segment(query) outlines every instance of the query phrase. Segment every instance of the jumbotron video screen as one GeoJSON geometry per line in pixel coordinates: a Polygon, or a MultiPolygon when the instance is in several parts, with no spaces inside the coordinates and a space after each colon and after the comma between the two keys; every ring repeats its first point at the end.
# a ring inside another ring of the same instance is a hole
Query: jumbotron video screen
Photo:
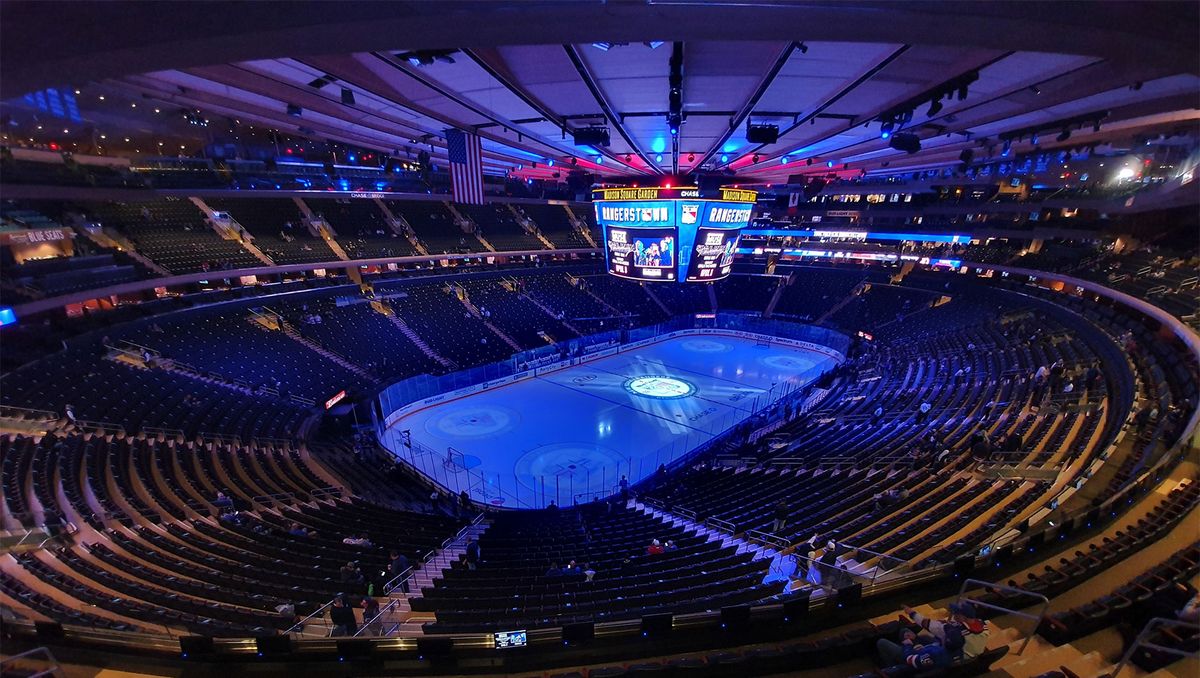
{"type": "Polygon", "coordinates": [[[639,281],[678,282],[708,282],[722,279],[730,275],[741,229],[749,223],[757,193],[751,191],[725,188],[703,193],[697,188],[634,188],[600,189],[593,194],[598,224],[603,228],[608,272],[615,276],[639,281]]]}

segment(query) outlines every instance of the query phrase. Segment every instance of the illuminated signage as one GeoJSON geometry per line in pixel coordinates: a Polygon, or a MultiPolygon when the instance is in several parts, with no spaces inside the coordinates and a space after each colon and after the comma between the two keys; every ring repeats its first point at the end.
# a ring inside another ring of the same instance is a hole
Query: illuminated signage
{"type": "Polygon", "coordinates": [[[73,232],[60,228],[51,228],[49,229],[21,230],[14,230],[0,233],[0,244],[10,245],[33,244],[52,242],[73,238],[73,232]]]}
{"type": "Polygon", "coordinates": [[[527,630],[517,630],[515,631],[506,631],[494,632],[494,646],[498,649],[503,649],[519,647],[523,647],[527,645],[527,630]]]}
{"type": "Polygon", "coordinates": [[[696,282],[716,280],[726,277],[732,272],[732,266],[740,232],[736,229],[699,228],[697,232],[691,258],[688,266],[686,280],[696,282]]]}
{"type": "Polygon", "coordinates": [[[346,397],[346,390],[341,390],[325,402],[325,409],[328,410],[341,401],[346,397]]]}
{"type": "Polygon", "coordinates": [[[12,325],[18,321],[14,311],[11,307],[0,307],[0,326],[12,325]]]}
{"type": "Polygon", "coordinates": [[[708,282],[726,278],[732,271],[732,263],[741,230],[751,220],[756,192],[737,189],[723,189],[718,193],[706,193],[707,199],[701,199],[701,190],[694,188],[634,188],[600,189],[594,192],[597,223],[603,228],[608,272],[615,276],[644,281],[683,281],[708,282]],[[731,198],[742,198],[745,202],[733,202],[731,198]]]}
{"type": "Polygon", "coordinates": [[[610,273],[620,277],[642,280],[675,280],[678,251],[675,228],[628,228],[606,227],[606,251],[610,273]]]}

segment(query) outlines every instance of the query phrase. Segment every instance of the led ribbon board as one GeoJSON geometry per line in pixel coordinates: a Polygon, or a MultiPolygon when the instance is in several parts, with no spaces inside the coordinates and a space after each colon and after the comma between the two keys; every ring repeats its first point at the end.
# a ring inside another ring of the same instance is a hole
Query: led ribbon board
{"type": "Polygon", "coordinates": [[[730,275],[741,229],[749,224],[757,192],[723,187],[715,192],[702,192],[695,188],[632,188],[598,189],[593,193],[597,222],[603,229],[608,273],[615,276],[639,281],[706,282],[722,279],[730,275]]]}

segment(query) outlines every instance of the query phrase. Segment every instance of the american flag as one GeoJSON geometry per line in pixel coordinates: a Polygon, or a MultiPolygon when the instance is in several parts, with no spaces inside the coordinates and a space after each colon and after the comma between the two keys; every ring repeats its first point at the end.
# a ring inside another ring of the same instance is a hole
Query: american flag
{"type": "Polygon", "coordinates": [[[452,183],[452,193],[455,202],[484,205],[481,151],[480,139],[477,135],[456,129],[445,130],[452,183]]]}

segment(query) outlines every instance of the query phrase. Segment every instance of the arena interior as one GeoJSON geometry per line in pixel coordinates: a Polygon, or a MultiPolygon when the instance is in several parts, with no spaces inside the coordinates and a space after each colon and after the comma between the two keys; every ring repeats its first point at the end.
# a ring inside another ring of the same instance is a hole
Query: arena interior
{"type": "Polygon", "coordinates": [[[0,676],[441,675],[608,678],[619,676],[930,676],[1183,678],[1200,674],[1200,490],[1197,461],[1200,300],[1200,7],[1194,2],[839,2],[632,0],[341,2],[0,2],[0,676]]]}

